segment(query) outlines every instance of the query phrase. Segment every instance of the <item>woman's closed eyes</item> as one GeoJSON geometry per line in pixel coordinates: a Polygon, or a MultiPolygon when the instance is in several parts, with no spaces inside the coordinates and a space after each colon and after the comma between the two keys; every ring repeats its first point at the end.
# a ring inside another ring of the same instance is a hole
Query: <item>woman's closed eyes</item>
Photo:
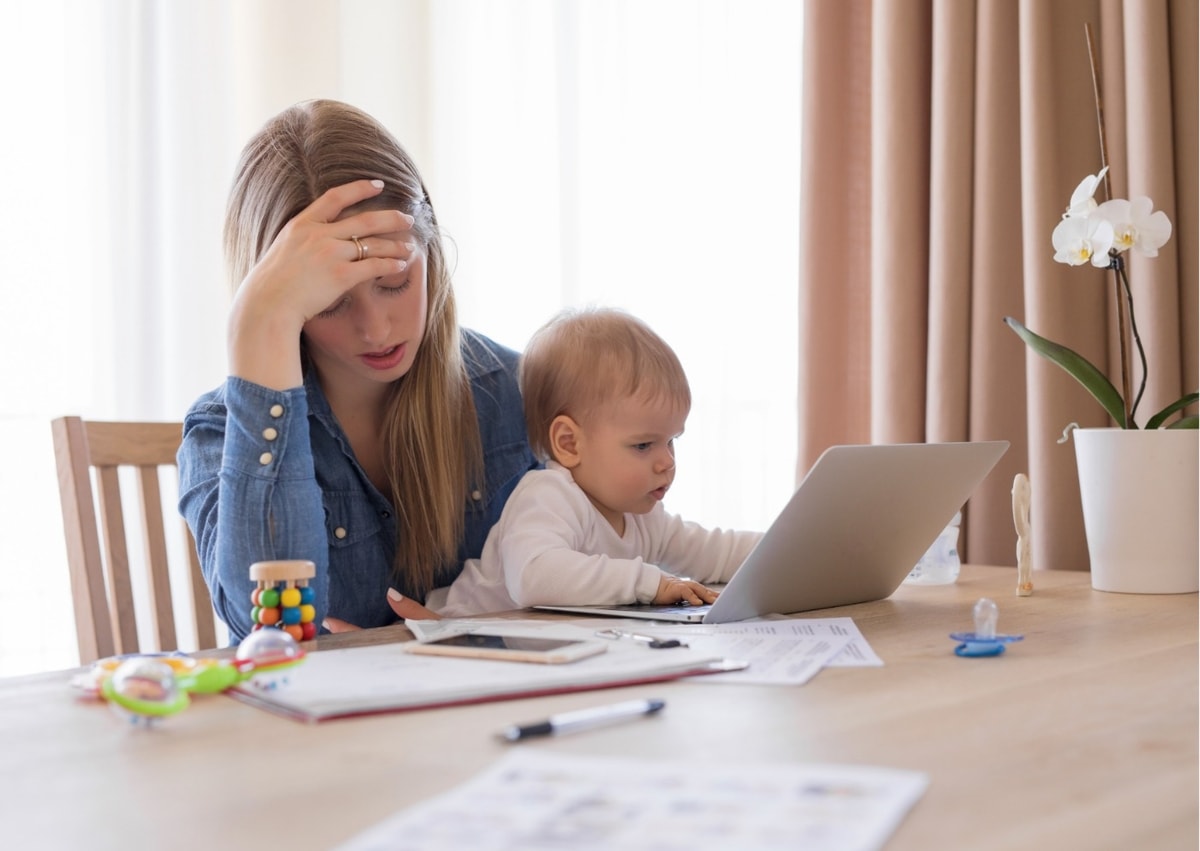
{"type": "MultiPolygon", "coordinates": [[[[410,289],[410,280],[406,279],[394,285],[387,285],[379,282],[387,279],[376,279],[375,286],[378,291],[386,295],[398,295],[410,289]]],[[[315,318],[323,319],[333,317],[341,313],[351,303],[352,297],[348,294],[342,297],[338,302],[317,314],[315,318]]]]}

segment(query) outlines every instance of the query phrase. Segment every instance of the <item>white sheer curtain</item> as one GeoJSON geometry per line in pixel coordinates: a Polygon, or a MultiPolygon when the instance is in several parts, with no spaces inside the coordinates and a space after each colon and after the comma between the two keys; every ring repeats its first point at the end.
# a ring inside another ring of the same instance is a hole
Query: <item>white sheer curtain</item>
{"type": "Polygon", "coordinates": [[[0,213],[1,263],[10,311],[3,346],[0,517],[0,676],[75,664],[73,629],[48,420],[69,412],[91,417],[179,419],[192,399],[224,377],[225,285],[218,241],[223,204],[237,151],[261,121],[294,101],[312,97],[342,98],[374,113],[405,143],[421,166],[457,259],[456,284],[464,323],[516,348],[563,304],[601,303],[623,307],[645,318],[675,346],[692,380],[695,403],[679,452],[680,473],[668,507],[704,523],[762,528],[791,493],[795,463],[795,379],[801,5],[771,0],[690,0],[583,2],[579,0],[210,0],[190,2],[43,0],[0,10],[0,55],[11,115],[0,168],[11,198],[0,213]]]}
{"type": "Polygon", "coordinates": [[[0,268],[8,309],[0,344],[3,366],[0,406],[0,675],[76,664],[74,631],[49,420],[64,413],[96,418],[177,419],[201,386],[216,384],[223,375],[222,324],[227,302],[218,243],[224,183],[230,171],[233,133],[224,95],[227,91],[229,3],[185,4],[43,0],[5,5],[0,13],[0,73],[5,82],[6,129],[0,142],[0,180],[8,199],[0,208],[0,268]]]}

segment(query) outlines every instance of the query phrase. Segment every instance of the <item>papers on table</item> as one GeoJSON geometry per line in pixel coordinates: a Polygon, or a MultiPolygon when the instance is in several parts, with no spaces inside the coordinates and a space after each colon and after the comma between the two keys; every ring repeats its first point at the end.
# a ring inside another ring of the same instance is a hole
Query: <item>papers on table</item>
{"type": "Polygon", "coordinates": [[[399,643],[310,653],[303,664],[289,672],[288,687],[265,691],[244,684],[231,692],[241,700],[290,717],[311,721],[363,714],[398,711],[624,685],[705,674],[694,682],[788,685],[805,684],[825,667],[882,665],[850,618],[800,619],[772,618],[717,625],[656,623],[609,618],[571,621],[503,618],[406,622],[419,640],[471,632],[603,641],[607,652],[571,663],[550,665],[460,658],[450,659],[410,654],[399,643]],[[687,646],[656,649],[636,640],[600,640],[596,632],[614,627],[659,638],[677,638],[687,646]]]}
{"type": "MultiPolygon", "coordinates": [[[[780,617],[745,621],[718,625],[659,623],[642,620],[592,619],[582,626],[573,623],[574,637],[593,638],[598,629],[613,628],[661,638],[674,638],[687,643],[690,649],[716,657],[750,663],[746,669],[704,678],[696,682],[778,685],[799,685],[807,682],[826,666],[849,667],[882,666],[882,662],[865,640],[851,618],[784,618],[780,617]]],[[[489,632],[519,624],[525,634],[536,634],[552,625],[561,631],[561,621],[530,620],[526,621],[463,619],[436,621],[408,621],[407,626],[421,639],[469,631],[489,632]]],[[[655,650],[650,652],[665,653],[670,651],[655,650]]]]}
{"type": "Polygon", "coordinates": [[[715,677],[712,682],[776,685],[796,685],[806,683],[824,667],[882,666],[882,662],[866,642],[850,617],[813,619],[770,618],[715,625],[672,624],[647,630],[644,626],[639,631],[687,641],[690,647],[749,662],[749,668],[715,677]]]}
{"type": "Polygon", "coordinates": [[[420,849],[469,848],[478,851],[533,848],[612,849],[712,848],[803,849],[810,851],[866,851],[881,848],[928,786],[928,777],[923,773],[872,767],[829,765],[706,765],[690,758],[663,762],[556,754],[523,750],[504,756],[481,774],[450,792],[402,812],[344,844],[340,851],[416,851],[420,849]]]}

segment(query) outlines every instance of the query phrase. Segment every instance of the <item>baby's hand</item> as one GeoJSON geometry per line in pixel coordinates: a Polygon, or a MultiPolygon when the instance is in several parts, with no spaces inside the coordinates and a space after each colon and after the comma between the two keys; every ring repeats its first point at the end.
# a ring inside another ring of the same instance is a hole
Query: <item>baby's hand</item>
{"type": "Polygon", "coordinates": [[[678,603],[690,605],[699,605],[710,604],[716,600],[719,593],[695,581],[664,573],[660,579],[659,585],[655,596],[651,602],[660,605],[678,603]]]}

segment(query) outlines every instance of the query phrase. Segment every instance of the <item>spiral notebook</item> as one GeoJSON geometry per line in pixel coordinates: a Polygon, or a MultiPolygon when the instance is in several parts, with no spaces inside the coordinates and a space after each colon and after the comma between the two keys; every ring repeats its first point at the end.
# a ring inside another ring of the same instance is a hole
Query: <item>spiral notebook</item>
{"type": "Polygon", "coordinates": [[[537,606],[546,610],[681,622],[727,623],[770,614],[789,614],[872,601],[890,596],[1006,451],[1008,441],[956,443],[834,446],[823,452],[756,547],[710,606],[537,606]]]}

